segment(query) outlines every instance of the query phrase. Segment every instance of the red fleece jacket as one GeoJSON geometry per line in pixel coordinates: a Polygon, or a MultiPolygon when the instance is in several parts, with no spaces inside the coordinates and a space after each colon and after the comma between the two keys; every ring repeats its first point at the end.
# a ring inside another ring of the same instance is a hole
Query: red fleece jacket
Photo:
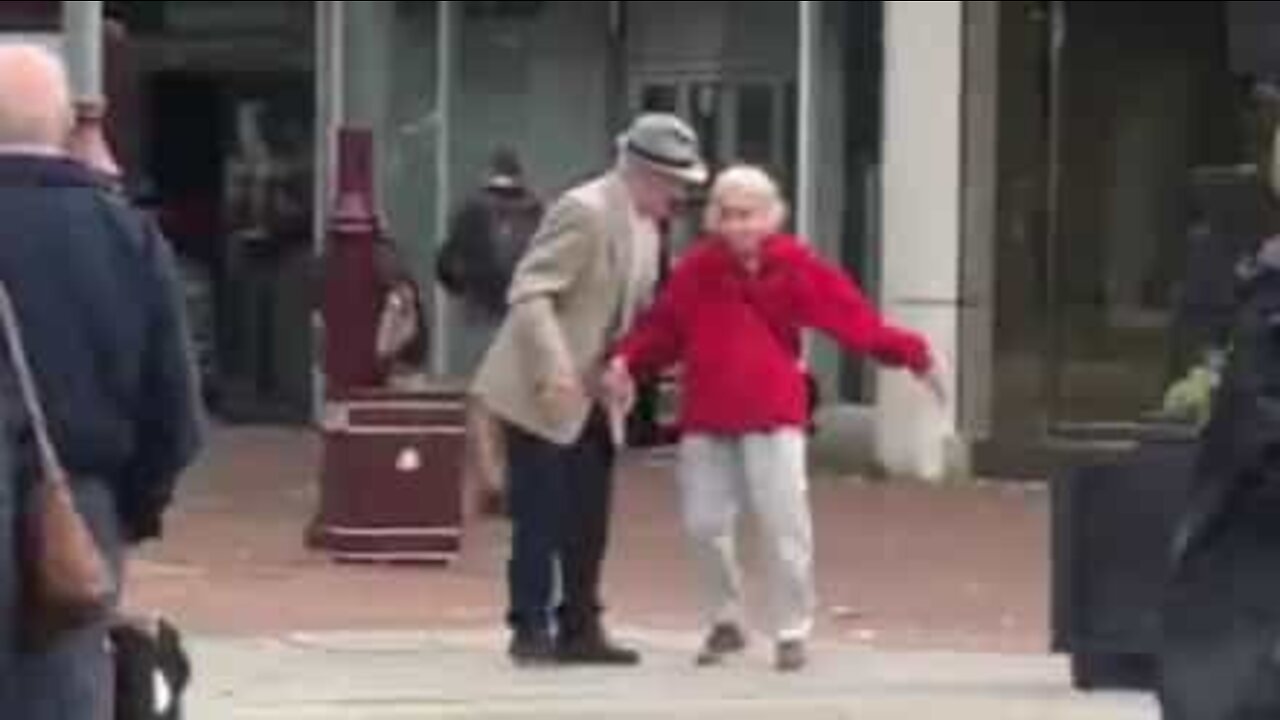
{"type": "Polygon", "coordinates": [[[688,433],[739,434],[807,425],[806,379],[799,358],[802,329],[815,329],[832,337],[850,352],[869,355],[880,362],[922,373],[930,369],[932,362],[928,346],[919,335],[886,324],[851,279],[792,236],[778,235],[764,241],[759,268],[753,274],[734,256],[726,243],[714,238],[701,239],[680,261],[654,305],[614,350],[635,375],[645,378],[673,365],[682,364],[681,428],[688,433]]]}

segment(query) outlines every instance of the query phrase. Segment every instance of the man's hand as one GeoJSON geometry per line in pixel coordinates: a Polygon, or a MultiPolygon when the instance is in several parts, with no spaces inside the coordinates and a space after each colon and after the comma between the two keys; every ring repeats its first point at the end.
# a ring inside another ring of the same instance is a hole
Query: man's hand
{"type": "Polygon", "coordinates": [[[586,391],[581,380],[571,371],[562,371],[555,374],[543,384],[540,390],[541,400],[557,420],[571,417],[574,409],[584,403],[587,399],[586,391]]]}

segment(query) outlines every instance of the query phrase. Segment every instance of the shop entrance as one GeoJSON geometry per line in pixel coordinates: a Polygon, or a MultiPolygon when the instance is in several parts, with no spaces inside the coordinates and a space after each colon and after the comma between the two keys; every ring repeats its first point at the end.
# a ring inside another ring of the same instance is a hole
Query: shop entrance
{"type": "Polygon", "coordinates": [[[311,416],[312,368],[309,278],[314,237],[315,3],[133,2],[114,4],[110,10],[126,24],[138,109],[134,140],[139,150],[130,180],[140,198],[153,207],[180,256],[186,275],[196,338],[214,411],[229,420],[248,422],[306,422],[311,416]]]}

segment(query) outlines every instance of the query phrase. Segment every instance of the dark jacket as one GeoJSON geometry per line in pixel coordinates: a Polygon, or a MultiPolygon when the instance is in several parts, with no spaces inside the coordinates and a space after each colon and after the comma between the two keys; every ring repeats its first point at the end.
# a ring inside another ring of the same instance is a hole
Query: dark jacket
{"type": "Polygon", "coordinates": [[[170,501],[177,476],[193,460],[199,445],[198,394],[191,363],[178,275],[169,245],[151,223],[77,163],[63,159],[0,155],[0,277],[12,295],[56,444],[73,477],[98,479],[110,485],[131,541],[159,536],[162,513],[170,501]]]}
{"type": "Polygon", "coordinates": [[[1247,283],[1232,338],[1231,357],[1214,400],[1211,420],[1203,435],[1195,472],[1195,485],[1175,542],[1175,564],[1161,609],[1158,698],[1166,720],[1242,720],[1280,717],[1280,654],[1280,578],[1275,571],[1280,564],[1280,265],[1263,266],[1247,283]]]}
{"type": "Polygon", "coordinates": [[[1258,493],[1280,497],[1280,267],[1258,266],[1243,282],[1229,360],[1213,402],[1212,415],[1202,437],[1193,493],[1175,548],[1175,559],[1180,563],[1212,540],[1224,522],[1229,522],[1232,510],[1247,506],[1258,493]]]}
{"type": "Polygon", "coordinates": [[[505,190],[484,188],[462,204],[451,220],[449,235],[438,259],[437,274],[441,283],[452,295],[496,317],[504,316],[507,308],[507,291],[514,272],[541,220],[543,209],[539,199],[524,188],[505,190]]]}

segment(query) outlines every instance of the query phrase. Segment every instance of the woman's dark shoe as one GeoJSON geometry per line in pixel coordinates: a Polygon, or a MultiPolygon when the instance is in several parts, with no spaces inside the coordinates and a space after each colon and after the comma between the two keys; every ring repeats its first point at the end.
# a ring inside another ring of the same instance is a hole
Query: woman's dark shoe
{"type": "Polygon", "coordinates": [[[792,673],[802,671],[808,664],[808,654],[806,644],[802,641],[784,641],[778,644],[776,654],[776,669],[783,673],[792,673]]]}
{"type": "Polygon", "coordinates": [[[731,624],[721,624],[714,627],[704,644],[696,659],[696,664],[702,667],[713,666],[721,663],[729,656],[739,654],[745,651],[747,647],[747,638],[739,626],[731,624]]]}
{"type": "Polygon", "coordinates": [[[625,667],[632,667],[641,664],[641,657],[638,652],[618,646],[611,642],[603,632],[596,631],[580,635],[561,638],[556,649],[557,660],[563,665],[625,667]]]}

